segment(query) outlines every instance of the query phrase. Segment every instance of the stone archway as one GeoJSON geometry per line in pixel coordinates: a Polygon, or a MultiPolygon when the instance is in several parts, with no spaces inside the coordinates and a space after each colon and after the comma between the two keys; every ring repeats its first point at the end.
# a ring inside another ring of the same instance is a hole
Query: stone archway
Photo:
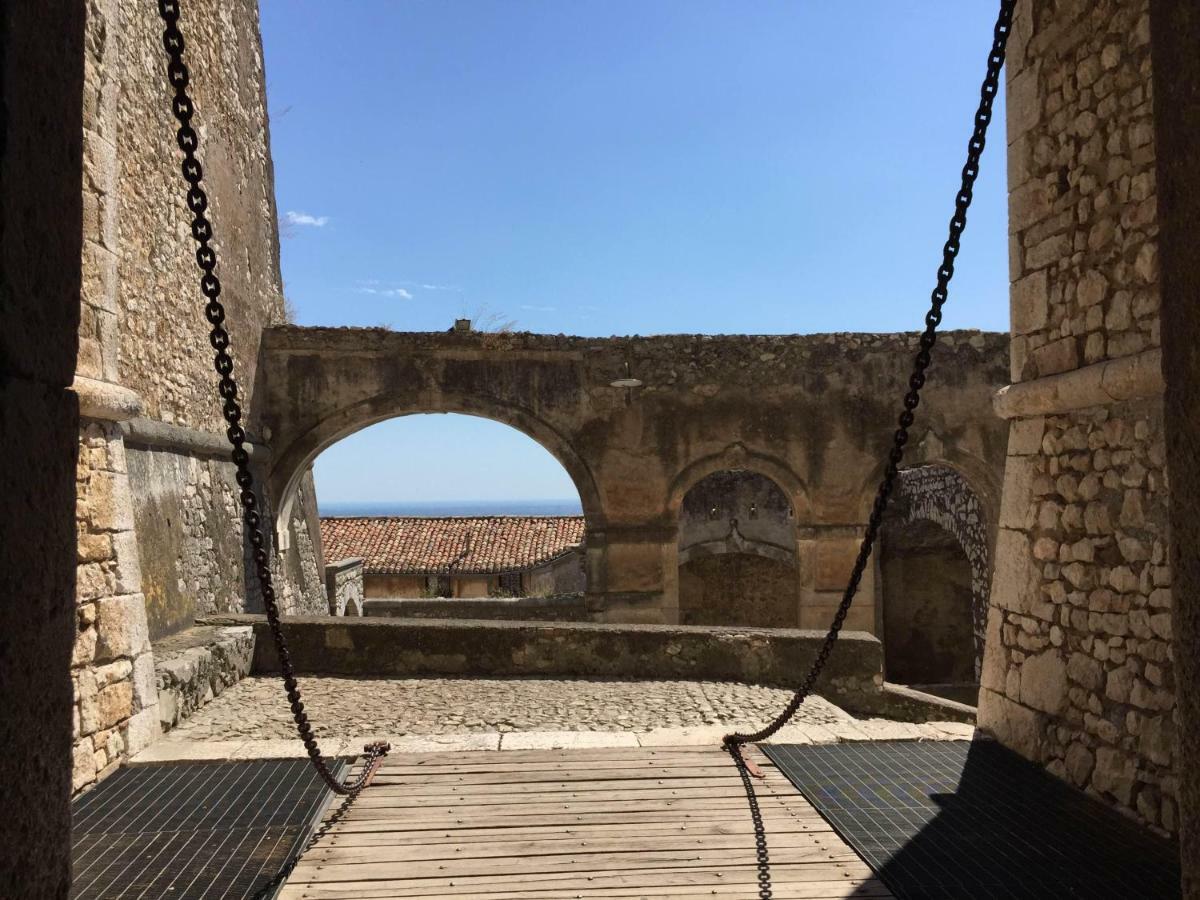
{"type": "MultiPolygon", "coordinates": [[[[989,523],[979,495],[959,472],[946,465],[930,465],[901,470],[890,514],[885,522],[881,558],[883,570],[884,620],[888,621],[889,588],[894,598],[901,587],[894,581],[901,577],[911,590],[923,590],[931,596],[937,595],[945,617],[955,621],[962,611],[970,627],[973,680],[978,681],[982,664],[991,578],[991,556],[989,548],[989,523]],[[922,577],[919,571],[901,575],[901,564],[895,561],[901,547],[911,558],[908,564],[922,563],[930,569],[922,577]],[[958,610],[953,596],[960,593],[967,610],[958,610]],[[889,585],[889,565],[893,582],[889,585]]],[[[952,626],[946,631],[952,635],[957,630],[952,626]]]]}
{"type": "Polygon", "coordinates": [[[589,528],[598,526],[604,520],[594,478],[588,466],[578,455],[567,439],[535,415],[515,405],[443,394],[435,400],[425,403],[398,402],[390,395],[375,398],[341,409],[319,422],[287,446],[272,462],[268,483],[278,511],[277,520],[283,524],[289,521],[290,509],[301,481],[318,455],[331,446],[357,432],[384,421],[405,416],[433,413],[452,413],[470,415],[507,425],[527,436],[548,452],[563,466],[579,494],[583,512],[589,528]]]}

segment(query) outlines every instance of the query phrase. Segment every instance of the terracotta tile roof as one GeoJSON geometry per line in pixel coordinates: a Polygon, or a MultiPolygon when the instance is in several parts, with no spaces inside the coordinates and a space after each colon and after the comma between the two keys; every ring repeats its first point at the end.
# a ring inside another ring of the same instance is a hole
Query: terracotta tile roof
{"type": "Polygon", "coordinates": [[[434,574],[447,572],[449,565],[456,574],[493,573],[527,569],[555,558],[584,540],[584,520],[582,516],[493,516],[489,517],[322,517],[321,532],[325,561],[331,562],[350,557],[364,557],[364,571],[369,574],[434,574]]]}

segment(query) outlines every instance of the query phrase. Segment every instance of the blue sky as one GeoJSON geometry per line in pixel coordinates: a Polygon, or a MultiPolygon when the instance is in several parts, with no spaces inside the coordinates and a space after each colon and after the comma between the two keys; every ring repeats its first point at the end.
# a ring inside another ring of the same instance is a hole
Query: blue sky
{"type": "MultiPolygon", "coordinates": [[[[261,4],[285,288],[302,324],[387,325],[398,330],[444,329],[460,314],[514,321],[523,330],[599,335],[618,334],[910,330],[921,321],[950,215],[995,14],[991,0],[752,3],[672,0],[451,0],[399,2],[264,0],[261,4]]],[[[529,440],[493,423],[439,416],[398,420],[365,430],[325,452],[317,464],[318,494],[327,500],[551,498],[575,493],[558,464],[529,440]]],[[[999,108],[946,315],[947,327],[1008,327],[1003,114],[999,108]]]]}

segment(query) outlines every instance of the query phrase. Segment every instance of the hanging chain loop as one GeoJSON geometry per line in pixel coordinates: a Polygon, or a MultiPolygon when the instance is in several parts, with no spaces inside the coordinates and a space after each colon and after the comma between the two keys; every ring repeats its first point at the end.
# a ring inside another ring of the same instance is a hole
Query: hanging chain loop
{"type": "Polygon", "coordinates": [[[191,78],[184,62],[185,41],[179,26],[181,0],[158,0],[159,11],[165,26],[162,39],[168,60],[166,70],[169,84],[174,90],[170,108],[179,125],[175,135],[182,154],[181,174],[187,186],[185,198],[192,215],[191,232],[197,246],[195,257],[200,272],[199,289],[207,301],[203,311],[211,327],[209,342],[215,352],[214,363],[223,410],[242,510],[245,538],[252,549],[251,557],[279,661],[282,678],[296,728],[314,768],[332,792],[355,797],[370,781],[389,748],[383,741],[364,746],[365,763],[357,777],[344,783],[335,776],[320,751],[305,709],[280,621],[280,613],[270,567],[270,558],[254,483],[235,376],[224,305],[220,302],[221,284],[216,272],[217,260],[212,226],[206,215],[209,200],[201,184],[204,169],[198,156],[199,140],[192,123],[195,108],[187,91],[191,78]]]}
{"type": "Polygon", "coordinates": [[[925,382],[942,315],[967,219],[997,92],[1017,0],[1001,0],[972,133],[968,143],[967,158],[961,174],[961,186],[955,198],[955,206],[931,298],[930,308],[925,317],[925,329],[920,336],[897,427],[859,551],[832,623],[807,674],[783,711],[768,726],[751,733],[735,732],[724,737],[724,744],[733,745],[767,740],[787,724],[813,689],[836,643],[874,547],[895,483],[925,382]]]}

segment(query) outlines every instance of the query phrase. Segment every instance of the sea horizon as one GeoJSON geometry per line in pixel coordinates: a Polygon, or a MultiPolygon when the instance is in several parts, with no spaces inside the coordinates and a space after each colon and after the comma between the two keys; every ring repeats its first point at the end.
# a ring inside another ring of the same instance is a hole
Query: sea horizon
{"type": "Polygon", "coordinates": [[[423,501],[334,501],[323,503],[318,499],[318,512],[320,516],[340,517],[345,516],[377,517],[392,516],[442,517],[455,516],[574,516],[583,515],[579,499],[557,500],[491,500],[423,501]]]}

